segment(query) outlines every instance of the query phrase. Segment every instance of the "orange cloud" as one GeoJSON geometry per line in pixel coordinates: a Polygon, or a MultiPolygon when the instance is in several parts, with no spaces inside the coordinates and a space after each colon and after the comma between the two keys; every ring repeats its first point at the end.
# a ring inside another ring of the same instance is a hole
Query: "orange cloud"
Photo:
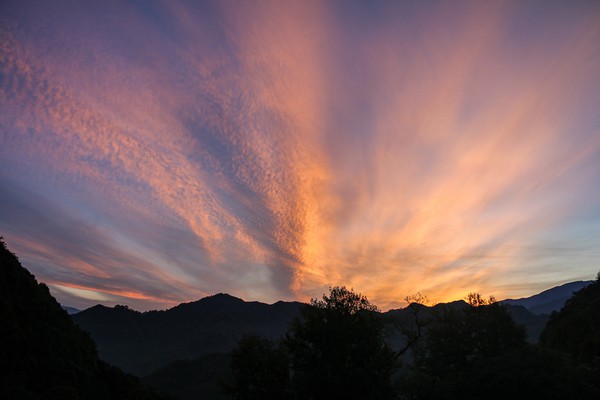
{"type": "MultiPolygon", "coordinates": [[[[533,7],[512,3],[450,6],[377,3],[364,11],[339,2],[264,2],[148,4],[143,13],[132,4],[122,4],[116,14],[109,4],[97,4],[93,12],[76,6],[59,19],[61,7],[32,9],[15,6],[22,23],[5,23],[0,31],[2,58],[0,155],[28,174],[7,171],[4,176],[50,198],[94,229],[80,230],[89,241],[73,244],[49,239],[60,224],[49,212],[39,214],[49,225],[34,236],[15,222],[0,226],[11,231],[48,282],[153,302],[174,300],[219,291],[266,300],[318,296],[330,285],[354,286],[383,308],[399,306],[403,297],[418,290],[442,302],[476,289],[499,297],[525,291],[512,276],[523,270],[552,283],[595,269],[582,261],[580,273],[547,275],[530,257],[530,249],[545,241],[545,235],[569,224],[579,208],[592,210],[597,193],[588,200],[582,195],[595,180],[599,147],[597,117],[600,26],[595,13],[573,8],[570,14],[555,12],[539,17],[533,7]],[[108,240],[108,260],[87,250],[94,239],[108,240]],[[59,248],[64,265],[60,267],[49,243],[59,248]]],[[[19,193],[10,202],[17,209],[19,193]]]]}

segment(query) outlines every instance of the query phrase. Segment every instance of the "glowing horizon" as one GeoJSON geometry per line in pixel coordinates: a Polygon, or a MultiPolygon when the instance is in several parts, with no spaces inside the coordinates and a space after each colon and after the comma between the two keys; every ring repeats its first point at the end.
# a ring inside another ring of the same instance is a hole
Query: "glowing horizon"
{"type": "Polygon", "coordinates": [[[431,2],[292,1],[236,2],[8,2],[0,6],[0,234],[29,270],[49,286],[58,300],[72,306],[125,303],[137,309],[163,308],[220,292],[263,302],[319,297],[330,286],[350,286],[384,309],[401,307],[404,296],[420,292],[437,302],[462,298],[472,290],[501,298],[526,296],[565,282],[596,277],[600,262],[600,4],[592,2],[431,2]]]}

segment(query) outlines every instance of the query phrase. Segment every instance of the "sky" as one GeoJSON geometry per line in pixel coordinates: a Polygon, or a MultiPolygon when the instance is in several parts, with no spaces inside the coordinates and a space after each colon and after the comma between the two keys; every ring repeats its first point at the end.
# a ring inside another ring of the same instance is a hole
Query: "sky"
{"type": "Polygon", "coordinates": [[[256,301],[309,300],[341,285],[362,293],[383,310],[404,306],[404,298],[420,291],[434,303],[459,299],[474,291],[501,299],[524,297],[568,281],[594,279],[600,268],[600,1],[289,1],[14,1],[0,2],[0,232],[9,247],[62,304],[82,308],[97,304],[125,304],[138,310],[163,309],[221,292],[256,301]]]}

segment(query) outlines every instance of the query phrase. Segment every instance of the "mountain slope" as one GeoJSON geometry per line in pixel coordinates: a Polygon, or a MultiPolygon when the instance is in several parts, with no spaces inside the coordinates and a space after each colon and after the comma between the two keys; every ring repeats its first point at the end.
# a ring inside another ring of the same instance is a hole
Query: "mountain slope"
{"type": "Polygon", "coordinates": [[[549,317],[545,314],[538,315],[531,312],[524,307],[519,305],[504,304],[504,305],[511,316],[516,323],[525,327],[527,335],[527,341],[530,343],[537,343],[541,334],[545,327],[549,317]]]}
{"type": "Polygon", "coordinates": [[[2,321],[0,328],[0,399],[35,399],[48,398],[101,400],[106,399],[155,398],[145,392],[137,380],[106,364],[99,359],[93,342],[88,335],[79,329],[52,296],[46,286],[37,282],[34,276],[21,266],[17,257],[6,248],[5,243],[0,239],[0,316],[2,321]]]}
{"type": "Polygon", "coordinates": [[[72,307],[66,306],[62,306],[62,307],[69,315],[73,315],[78,313],[82,310],[72,307]]]}
{"type": "Polygon", "coordinates": [[[531,312],[538,315],[545,314],[550,314],[551,312],[560,310],[567,300],[575,292],[592,283],[594,281],[576,281],[552,288],[530,297],[517,299],[508,299],[501,302],[510,305],[519,305],[524,307],[531,312]]]}
{"type": "Polygon", "coordinates": [[[301,303],[293,302],[279,302],[272,305],[256,302],[249,302],[224,294],[219,294],[194,302],[181,304],[167,311],[153,311],[141,313],[122,306],[111,308],[98,305],[72,316],[73,320],[81,327],[90,333],[97,345],[100,356],[108,362],[139,376],[143,376],[176,360],[189,360],[211,353],[228,353],[245,334],[255,334],[271,338],[279,338],[283,336],[291,320],[297,315],[301,303]]]}

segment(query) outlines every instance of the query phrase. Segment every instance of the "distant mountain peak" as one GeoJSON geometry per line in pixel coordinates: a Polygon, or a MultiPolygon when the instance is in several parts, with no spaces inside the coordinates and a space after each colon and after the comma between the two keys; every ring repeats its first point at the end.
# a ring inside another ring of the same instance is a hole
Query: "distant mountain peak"
{"type": "Polygon", "coordinates": [[[229,352],[245,334],[255,334],[274,339],[283,337],[288,326],[298,313],[300,308],[300,303],[292,302],[288,303],[282,302],[272,305],[256,302],[248,302],[225,293],[220,293],[188,303],[184,303],[164,311],[139,313],[122,307],[109,307],[97,306],[72,316],[74,320],[89,333],[97,344],[100,355],[109,362],[122,368],[128,372],[142,376],[175,360],[195,358],[205,354],[217,352],[229,352]]]}
{"type": "Polygon", "coordinates": [[[245,302],[243,299],[236,297],[226,293],[218,293],[211,296],[206,297],[200,300],[209,300],[207,299],[215,300],[230,301],[241,302],[245,302]]]}
{"type": "Polygon", "coordinates": [[[62,305],[62,307],[69,315],[73,315],[78,313],[82,310],[76,308],[62,305]]]}
{"type": "Polygon", "coordinates": [[[170,310],[178,310],[202,308],[208,306],[212,307],[220,305],[228,306],[247,303],[241,299],[225,293],[217,293],[217,294],[205,297],[198,300],[193,301],[179,304],[170,310]]]}
{"type": "Polygon", "coordinates": [[[545,314],[550,314],[551,312],[560,310],[568,298],[574,293],[594,282],[591,280],[589,281],[578,281],[566,283],[543,291],[538,294],[526,298],[514,299],[507,299],[502,301],[502,303],[510,305],[521,305],[531,312],[538,315],[545,314]]]}

